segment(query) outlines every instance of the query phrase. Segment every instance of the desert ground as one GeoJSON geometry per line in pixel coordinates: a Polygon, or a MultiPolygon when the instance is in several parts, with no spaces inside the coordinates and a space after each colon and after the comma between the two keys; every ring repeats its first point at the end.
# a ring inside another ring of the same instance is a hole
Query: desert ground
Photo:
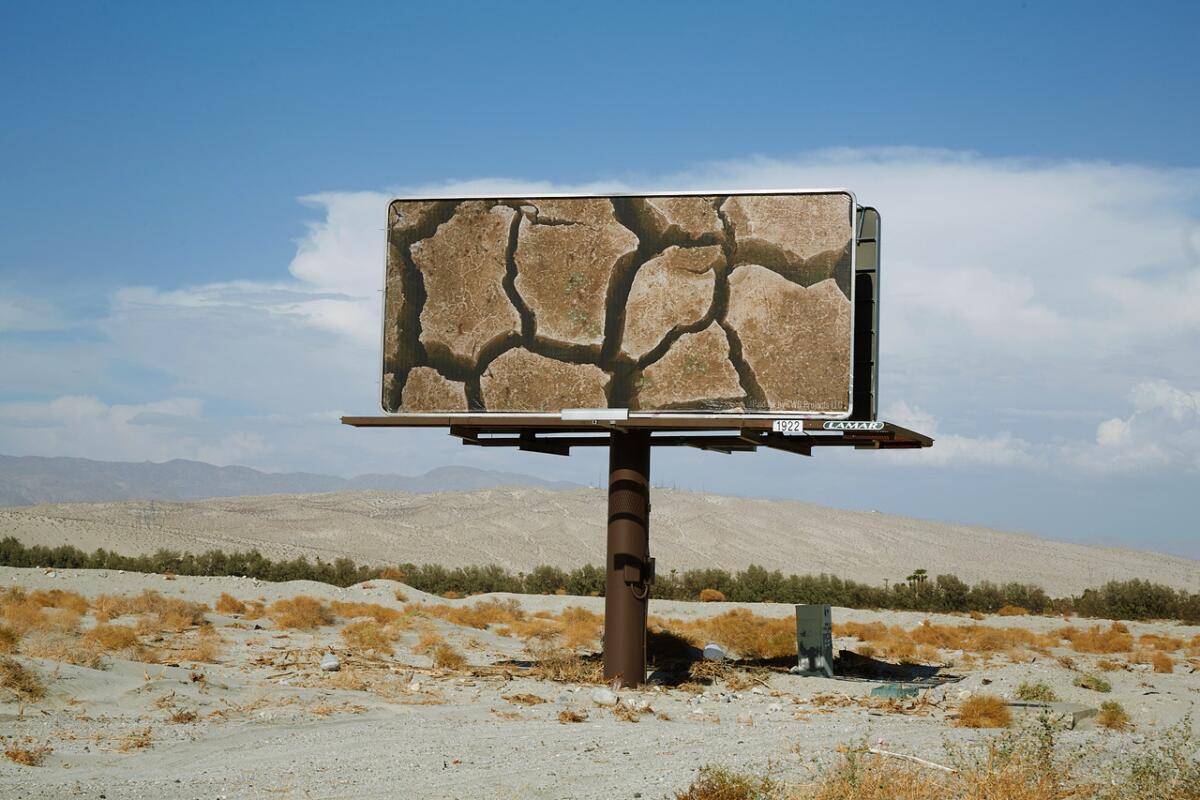
{"type": "Polygon", "coordinates": [[[801,677],[787,672],[792,607],[757,603],[750,614],[734,603],[651,602],[653,629],[691,634],[695,642],[724,637],[733,665],[705,661],[678,680],[608,695],[595,679],[601,597],[489,595],[454,600],[427,595],[401,583],[379,580],[343,589],[313,582],[269,583],[234,577],[178,577],[102,571],[0,568],[1,623],[10,631],[0,670],[0,745],[12,756],[0,760],[0,796],[8,798],[549,798],[674,797],[709,763],[749,770],[800,787],[840,753],[869,747],[946,764],[954,747],[977,747],[1006,731],[964,726],[972,699],[990,695],[1014,702],[1025,683],[1086,710],[1116,700],[1129,720],[1066,715],[1062,707],[1010,707],[1012,730],[1044,721],[1059,728],[1057,748],[1083,758],[1082,775],[1092,776],[1178,725],[1196,729],[1200,682],[1200,627],[1163,622],[1125,624],[1034,616],[986,617],[834,609],[835,645],[886,661],[922,663],[956,679],[898,701],[870,697],[881,680],[801,677]],[[1108,692],[1086,687],[1094,676],[1112,686],[1108,692]],[[340,662],[338,671],[321,670],[330,653],[340,662]]]}
{"type": "MultiPolygon", "coordinates": [[[[516,572],[546,564],[567,569],[604,562],[605,494],[600,491],[515,488],[441,493],[358,492],[230,498],[175,503],[131,501],[0,508],[0,536],[15,536],[27,544],[71,544],[88,551],[101,547],[123,554],[148,553],[163,548],[185,551],[257,549],[267,558],[321,557],[328,561],[343,555],[365,564],[434,563],[448,567],[495,564],[516,572]]],[[[661,571],[714,567],[736,570],[755,563],[795,574],[827,573],[872,584],[901,579],[914,569],[954,574],[971,584],[980,581],[1033,583],[1054,596],[1074,595],[1112,580],[1143,578],[1193,592],[1200,591],[1200,564],[1194,560],[1128,549],[1075,544],[969,526],[938,523],[878,513],[845,511],[792,501],[751,499],[656,488],[652,493],[653,509],[651,548],[661,571]]]]}

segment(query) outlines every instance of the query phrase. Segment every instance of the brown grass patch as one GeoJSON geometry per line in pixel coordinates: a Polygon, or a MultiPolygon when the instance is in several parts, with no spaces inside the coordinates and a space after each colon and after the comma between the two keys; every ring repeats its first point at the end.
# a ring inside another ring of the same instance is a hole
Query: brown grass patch
{"type": "Polygon", "coordinates": [[[1155,651],[1151,657],[1151,662],[1154,672],[1168,674],[1174,672],[1174,661],[1164,653],[1160,651],[1155,651]]]}
{"type": "Polygon", "coordinates": [[[965,653],[988,655],[1004,653],[1013,661],[1028,661],[1030,657],[1026,650],[1043,650],[1057,643],[1056,635],[1040,635],[1022,628],[985,626],[973,624],[952,626],[931,623],[927,620],[908,631],[899,626],[888,627],[879,622],[863,623],[851,622],[834,625],[834,635],[857,638],[868,645],[856,649],[859,654],[902,662],[940,662],[938,650],[961,650],[965,653]]]}
{"type": "Polygon", "coordinates": [[[1097,717],[1097,723],[1103,727],[1112,730],[1126,730],[1132,727],[1131,718],[1122,705],[1118,701],[1111,700],[1102,703],[1097,717]]]}
{"type": "Polygon", "coordinates": [[[726,601],[726,596],[719,590],[711,588],[706,588],[699,591],[698,600],[701,602],[722,602],[726,601]]]}
{"type": "Polygon", "coordinates": [[[210,625],[204,625],[197,631],[196,640],[190,647],[185,648],[177,653],[176,657],[182,661],[203,662],[216,662],[223,650],[223,641],[215,629],[210,625]]]}
{"type": "Polygon", "coordinates": [[[114,653],[126,656],[135,660],[143,654],[142,644],[136,631],[128,626],[102,623],[97,625],[83,635],[81,642],[82,646],[95,652],[107,654],[114,653]]]}
{"type": "Polygon", "coordinates": [[[147,590],[136,596],[122,596],[100,595],[93,603],[93,611],[97,621],[106,622],[126,615],[145,616],[139,621],[143,629],[149,631],[157,624],[158,629],[179,632],[190,627],[206,623],[204,615],[209,609],[207,605],[183,600],[176,597],[167,597],[154,590],[147,590]]]}
{"type": "Polygon", "coordinates": [[[215,605],[215,610],[219,613],[229,615],[240,615],[245,614],[248,609],[247,604],[223,591],[218,598],[215,605]]]}
{"type": "Polygon", "coordinates": [[[1008,728],[1012,722],[1011,715],[1006,703],[1002,698],[992,695],[979,694],[969,698],[962,703],[959,710],[958,726],[962,727],[977,728],[1008,728]]]}
{"type": "Polygon", "coordinates": [[[794,618],[772,618],[757,616],[747,609],[737,608],[709,618],[690,620],[651,618],[650,623],[699,647],[709,642],[715,642],[744,658],[772,658],[794,655],[796,646],[794,618]]]}
{"type": "Polygon", "coordinates": [[[588,716],[587,712],[572,710],[561,710],[557,717],[558,721],[563,724],[577,723],[581,723],[587,720],[588,716]]]}
{"type": "Polygon", "coordinates": [[[396,637],[395,631],[382,625],[374,619],[363,619],[348,624],[341,630],[340,634],[347,646],[353,650],[375,651],[383,654],[390,655],[394,653],[393,643],[396,637]]]}
{"type": "Polygon", "coordinates": [[[0,653],[11,653],[16,651],[18,643],[21,637],[16,631],[4,625],[0,625],[0,653]]]}
{"type": "Polygon", "coordinates": [[[1107,629],[1098,625],[1085,629],[1068,626],[1059,629],[1055,634],[1060,638],[1069,641],[1073,650],[1082,653],[1105,654],[1129,652],[1133,649],[1133,638],[1122,623],[1112,623],[1107,629]]]}
{"type": "Polygon", "coordinates": [[[466,659],[464,655],[450,644],[444,642],[435,646],[430,654],[435,668],[453,671],[459,670],[466,666],[466,659]]]}
{"type": "Polygon", "coordinates": [[[97,669],[101,664],[101,654],[93,649],[81,647],[77,636],[56,632],[39,631],[28,635],[20,642],[20,650],[24,655],[62,662],[97,669]]]}
{"type": "Polygon", "coordinates": [[[1022,607],[1009,605],[1005,605],[996,612],[998,616],[1026,616],[1030,613],[1028,610],[1022,607]]]}
{"type": "Polygon", "coordinates": [[[280,628],[311,630],[334,623],[334,616],[329,607],[316,598],[302,595],[293,598],[277,600],[266,609],[267,616],[280,628]]]}
{"type": "Polygon", "coordinates": [[[1096,662],[1097,668],[1102,671],[1107,672],[1122,671],[1125,667],[1119,662],[1106,659],[1102,659],[1096,662]]]}
{"type": "Polygon", "coordinates": [[[972,620],[979,621],[985,619],[985,615],[977,610],[971,610],[968,615],[972,620]]]}
{"type": "Polygon", "coordinates": [[[399,623],[405,616],[403,612],[397,609],[373,603],[334,601],[331,605],[333,610],[338,616],[348,619],[353,619],[359,617],[369,617],[379,624],[384,625],[399,623]]]}
{"type": "Polygon", "coordinates": [[[4,751],[5,757],[16,764],[33,767],[42,766],[48,755],[54,751],[49,745],[43,744],[39,745],[30,739],[18,741],[14,740],[7,745],[4,751]]]}
{"type": "Polygon", "coordinates": [[[45,687],[38,675],[33,671],[14,659],[6,657],[0,657],[0,687],[11,692],[21,701],[35,701],[45,697],[45,687]]]}

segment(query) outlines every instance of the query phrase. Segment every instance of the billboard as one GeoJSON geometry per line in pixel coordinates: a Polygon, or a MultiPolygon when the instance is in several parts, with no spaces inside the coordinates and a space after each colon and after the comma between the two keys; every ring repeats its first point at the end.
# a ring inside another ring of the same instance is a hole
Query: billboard
{"type": "Polygon", "coordinates": [[[757,415],[847,418],[852,412],[856,230],[861,224],[854,196],[841,190],[768,193],[398,199],[389,204],[384,305],[382,407],[388,413],[445,415],[487,413],[557,415],[565,409],[624,408],[632,415],[757,415]]]}

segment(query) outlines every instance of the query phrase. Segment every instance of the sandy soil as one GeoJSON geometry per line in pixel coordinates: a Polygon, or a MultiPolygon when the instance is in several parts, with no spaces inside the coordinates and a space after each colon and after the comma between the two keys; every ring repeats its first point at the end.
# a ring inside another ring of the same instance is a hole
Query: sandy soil
{"type": "MultiPolygon", "coordinates": [[[[497,564],[521,572],[543,563],[566,568],[603,563],[605,497],[596,490],[556,491],[529,488],[426,494],[367,492],[212,499],[185,503],[137,502],[49,505],[0,509],[0,536],[14,535],[26,543],[71,544],[87,550],[103,547],[127,555],[167,548],[195,552],[217,547],[227,550],[256,548],[271,558],[348,556],[363,563],[436,563],[448,566],[497,564]]],[[[751,499],[669,490],[654,490],[651,546],[661,572],[718,566],[734,570],[758,563],[790,573],[827,573],[875,584],[902,579],[914,569],[955,574],[967,581],[1030,582],[1057,596],[1075,594],[1111,579],[1147,578],[1190,591],[1200,591],[1200,562],[1142,551],[1073,544],[981,528],[930,522],[882,514],[842,511],[798,502],[751,499]]]]}
{"type": "MultiPolygon", "coordinates": [[[[1102,699],[1117,699],[1130,711],[1137,729],[1121,733],[1085,726],[1062,733],[1061,747],[1081,749],[1100,762],[1193,713],[1200,695],[1200,677],[1182,655],[1173,674],[1158,674],[1138,666],[1107,674],[1113,693],[1103,696],[1071,684],[1077,673],[1054,661],[1064,648],[1022,664],[999,657],[986,664],[945,668],[964,679],[930,691],[932,701],[911,709],[870,707],[864,700],[876,683],[767,673],[750,689],[733,692],[720,683],[699,695],[678,687],[619,692],[624,705],[644,701],[654,710],[633,724],[592,703],[594,687],[536,680],[516,666],[483,675],[433,670],[429,658],[413,652],[416,633],[402,634],[394,657],[374,658],[347,650],[333,625],[311,632],[276,630],[268,618],[249,621],[208,613],[225,646],[216,663],[163,665],[108,658],[101,670],[18,656],[48,682],[47,698],[22,706],[0,689],[0,734],[49,743],[54,749],[43,767],[23,767],[0,759],[0,796],[16,798],[108,797],[179,798],[556,798],[667,797],[688,784],[704,763],[771,771],[783,780],[804,781],[814,760],[833,759],[836,746],[865,742],[938,760],[945,742],[976,743],[996,733],[952,726],[953,713],[961,697],[980,690],[1007,696],[1023,681],[1045,681],[1065,700],[1094,706],[1102,699]],[[344,662],[339,673],[321,673],[318,661],[330,649],[344,662]],[[560,711],[586,712],[583,723],[560,724],[560,711]],[[168,718],[175,710],[196,711],[196,720],[173,724],[168,718]],[[529,707],[505,698],[531,694],[548,701],[529,707]],[[128,737],[148,730],[148,747],[128,737]],[[368,689],[353,689],[354,679],[366,679],[368,689]]],[[[450,602],[386,580],[344,589],[306,582],[272,584],[237,578],[179,578],[110,572],[0,569],[0,587],[64,588],[84,594],[137,594],[146,589],[211,604],[222,591],[244,600],[271,600],[303,594],[328,600],[356,600],[401,608],[397,590],[410,602],[475,603],[486,597],[450,602]]],[[[478,668],[524,656],[522,642],[495,633],[436,621],[437,629],[478,668]]],[[[835,609],[835,623],[851,620],[913,626],[928,618],[948,624],[968,624],[963,617],[835,609]]],[[[736,604],[661,602],[653,603],[652,613],[677,619],[717,614],[736,604]]],[[[601,598],[518,596],[524,610],[557,612],[574,604],[602,611],[601,598]]],[[[979,624],[1050,630],[1065,624],[1060,618],[989,618],[979,624]]],[[[1163,623],[1129,624],[1131,632],[1194,637],[1200,628],[1163,623]]],[[[792,613],[788,606],[756,605],[754,613],[784,617],[792,613]]],[[[1074,654],[1077,670],[1091,669],[1097,657],[1074,654]]]]}

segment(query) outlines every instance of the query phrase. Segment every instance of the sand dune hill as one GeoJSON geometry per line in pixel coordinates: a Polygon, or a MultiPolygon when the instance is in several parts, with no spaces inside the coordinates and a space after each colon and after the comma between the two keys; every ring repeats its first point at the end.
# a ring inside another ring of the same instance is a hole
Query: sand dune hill
{"type": "MultiPolygon", "coordinates": [[[[426,562],[446,565],[497,564],[519,571],[544,563],[567,568],[603,562],[605,495],[597,490],[554,491],[530,488],[423,494],[361,492],[210,499],[183,503],[133,502],[62,504],[0,509],[0,535],[15,535],[24,542],[53,545],[67,543],[89,550],[101,547],[128,554],[152,552],[160,547],[188,551],[256,548],[269,557],[348,557],[369,563],[426,562]]],[[[1146,578],[1193,591],[1200,590],[1200,561],[1126,549],[1072,544],[976,527],[931,522],[876,513],[842,511],[798,502],[740,498],[670,490],[654,491],[651,545],[661,572],[711,566],[737,569],[756,563],[788,573],[828,573],[873,583],[901,579],[913,569],[956,574],[966,580],[1035,582],[1054,595],[1074,593],[1111,579],[1146,578]]]]}

